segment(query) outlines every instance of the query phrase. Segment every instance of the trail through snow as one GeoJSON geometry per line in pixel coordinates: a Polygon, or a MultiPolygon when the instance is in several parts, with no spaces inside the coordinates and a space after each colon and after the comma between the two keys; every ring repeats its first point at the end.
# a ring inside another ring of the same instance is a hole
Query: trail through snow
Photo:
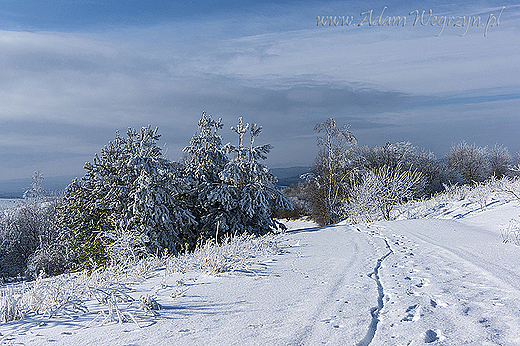
{"type": "Polygon", "coordinates": [[[157,316],[138,317],[139,327],[133,322],[100,326],[96,317],[104,307],[90,304],[88,313],[48,318],[30,316],[23,320],[0,325],[1,344],[52,345],[422,345],[520,345],[520,247],[502,243],[496,221],[502,220],[519,210],[511,203],[466,218],[456,219],[418,219],[355,225],[339,224],[323,228],[311,228],[288,231],[282,238],[280,254],[262,259],[248,270],[222,274],[215,277],[196,272],[178,273],[165,277],[163,270],[158,270],[155,276],[135,286],[130,294],[136,299],[150,293],[162,307],[157,316]],[[180,287],[182,294],[172,294],[180,287]]]}

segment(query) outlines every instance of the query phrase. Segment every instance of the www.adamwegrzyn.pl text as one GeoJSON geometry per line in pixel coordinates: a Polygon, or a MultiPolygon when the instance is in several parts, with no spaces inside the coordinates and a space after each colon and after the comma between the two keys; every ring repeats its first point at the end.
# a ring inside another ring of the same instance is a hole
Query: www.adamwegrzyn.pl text
{"type": "Polygon", "coordinates": [[[354,16],[317,16],[317,26],[350,26],[354,27],[367,26],[378,26],[382,27],[399,26],[403,27],[406,25],[408,16],[413,26],[429,26],[438,28],[438,32],[432,34],[437,37],[441,35],[446,27],[450,27],[461,28],[457,35],[461,37],[465,36],[470,26],[473,27],[484,27],[484,37],[487,37],[488,29],[499,25],[501,15],[505,7],[502,7],[496,16],[492,13],[484,20],[479,16],[461,16],[435,15],[431,9],[428,12],[416,10],[412,11],[406,16],[386,16],[385,12],[387,8],[385,5],[380,14],[374,17],[373,10],[360,13],[361,19],[357,22],[354,21],[354,16]]]}

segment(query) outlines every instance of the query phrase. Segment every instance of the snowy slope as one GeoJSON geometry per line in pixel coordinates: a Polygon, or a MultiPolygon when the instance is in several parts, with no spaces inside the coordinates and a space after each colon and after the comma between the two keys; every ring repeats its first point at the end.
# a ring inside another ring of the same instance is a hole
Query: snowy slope
{"type": "MultiPolygon", "coordinates": [[[[520,345],[520,247],[501,243],[499,222],[506,225],[510,218],[519,215],[517,202],[495,203],[483,211],[468,213],[465,217],[404,220],[355,225],[339,224],[330,227],[293,230],[282,236],[280,254],[262,258],[247,270],[212,276],[193,271],[164,276],[164,270],[157,271],[155,276],[135,286],[129,294],[136,299],[145,294],[153,295],[162,306],[157,316],[141,314],[135,315],[137,324],[130,320],[122,324],[101,324],[103,306],[88,304],[89,312],[51,318],[33,317],[0,325],[2,344],[109,345],[413,345],[520,345]]],[[[447,215],[461,215],[465,210],[457,205],[447,215]]],[[[301,222],[288,226],[299,229],[306,224],[301,222]]]]}

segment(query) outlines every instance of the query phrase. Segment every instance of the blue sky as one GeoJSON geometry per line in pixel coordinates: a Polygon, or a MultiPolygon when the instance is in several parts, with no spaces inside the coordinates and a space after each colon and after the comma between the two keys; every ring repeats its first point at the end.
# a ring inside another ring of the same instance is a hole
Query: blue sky
{"type": "Polygon", "coordinates": [[[317,152],[314,125],[332,116],[340,124],[349,124],[361,145],[383,145],[387,142],[410,141],[416,146],[429,148],[440,158],[455,144],[463,140],[483,146],[497,143],[507,146],[513,155],[520,150],[518,135],[520,128],[520,6],[508,1],[441,2],[437,1],[370,1],[366,2],[328,1],[199,1],[173,2],[112,1],[0,1],[0,191],[2,181],[26,177],[39,168],[46,177],[66,175],[82,176],[84,163],[113,138],[116,130],[123,132],[129,127],[158,126],[168,158],[178,159],[193,133],[202,111],[224,119],[224,141],[234,141],[229,129],[241,115],[245,121],[259,123],[264,129],[260,141],[275,146],[267,162],[272,168],[311,164],[317,152]],[[356,25],[363,19],[360,14],[372,10],[373,22],[384,8],[384,16],[407,17],[404,26],[317,26],[316,16],[352,16],[356,25]],[[438,23],[442,16],[480,16],[482,25],[462,27],[413,24],[412,10],[425,11],[426,21],[430,8],[438,23]],[[497,17],[504,6],[498,25],[484,26],[490,15],[497,17]]]}

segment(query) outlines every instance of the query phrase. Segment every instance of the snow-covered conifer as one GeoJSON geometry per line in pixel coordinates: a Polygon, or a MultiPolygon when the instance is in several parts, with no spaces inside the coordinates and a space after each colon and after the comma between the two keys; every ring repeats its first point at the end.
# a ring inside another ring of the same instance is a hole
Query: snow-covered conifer
{"type": "Polygon", "coordinates": [[[223,230],[230,232],[252,232],[256,234],[264,234],[271,230],[279,227],[279,223],[271,218],[271,214],[274,209],[292,209],[292,202],[275,188],[276,178],[271,172],[268,167],[260,162],[265,159],[272,148],[271,144],[255,145],[255,139],[260,135],[262,128],[256,124],[244,125],[240,117],[238,125],[231,128],[238,135],[238,146],[227,144],[224,149],[232,157],[220,175],[221,180],[227,185],[226,189],[237,197],[237,202],[227,214],[220,215],[220,224],[223,230]],[[243,137],[249,131],[250,142],[247,148],[243,143],[243,137]]]}
{"type": "Polygon", "coordinates": [[[192,232],[192,226],[196,224],[194,217],[186,208],[182,196],[187,188],[181,165],[163,158],[161,150],[157,143],[160,136],[157,132],[157,128],[153,129],[149,126],[142,128],[140,132],[129,128],[126,139],[117,133],[114,141],[108,143],[102,150],[100,156],[96,155],[92,163],[88,162],[84,165],[86,172],[81,182],[75,180],[68,187],[65,194],[62,221],[70,230],[72,241],[77,245],[79,262],[86,263],[92,260],[97,263],[105,263],[110,257],[109,249],[124,249],[128,247],[113,244],[118,241],[139,240],[134,246],[141,246],[151,253],[161,252],[166,249],[175,253],[184,243],[193,241],[197,235],[192,232]],[[121,233],[128,235],[122,238],[121,233]]]}
{"type": "Polygon", "coordinates": [[[241,117],[237,126],[231,129],[238,135],[238,146],[229,144],[223,145],[221,138],[216,132],[222,128],[220,118],[217,122],[204,112],[199,122],[199,127],[188,146],[183,150],[189,154],[185,161],[188,174],[192,176],[197,183],[194,189],[193,208],[192,212],[197,218],[202,236],[206,238],[218,236],[222,237],[226,234],[240,234],[245,232],[259,234],[264,234],[279,225],[270,217],[273,209],[292,208],[290,201],[274,187],[276,179],[267,167],[258,161],[265,160],[271,148],[270,144],[255,146],[254,142],[261,132],[261,128],[255,124],[243,124],[241,117]],[[249,133],[250,139],[249,147],[244,146],[244,136],[249,133]]]}

